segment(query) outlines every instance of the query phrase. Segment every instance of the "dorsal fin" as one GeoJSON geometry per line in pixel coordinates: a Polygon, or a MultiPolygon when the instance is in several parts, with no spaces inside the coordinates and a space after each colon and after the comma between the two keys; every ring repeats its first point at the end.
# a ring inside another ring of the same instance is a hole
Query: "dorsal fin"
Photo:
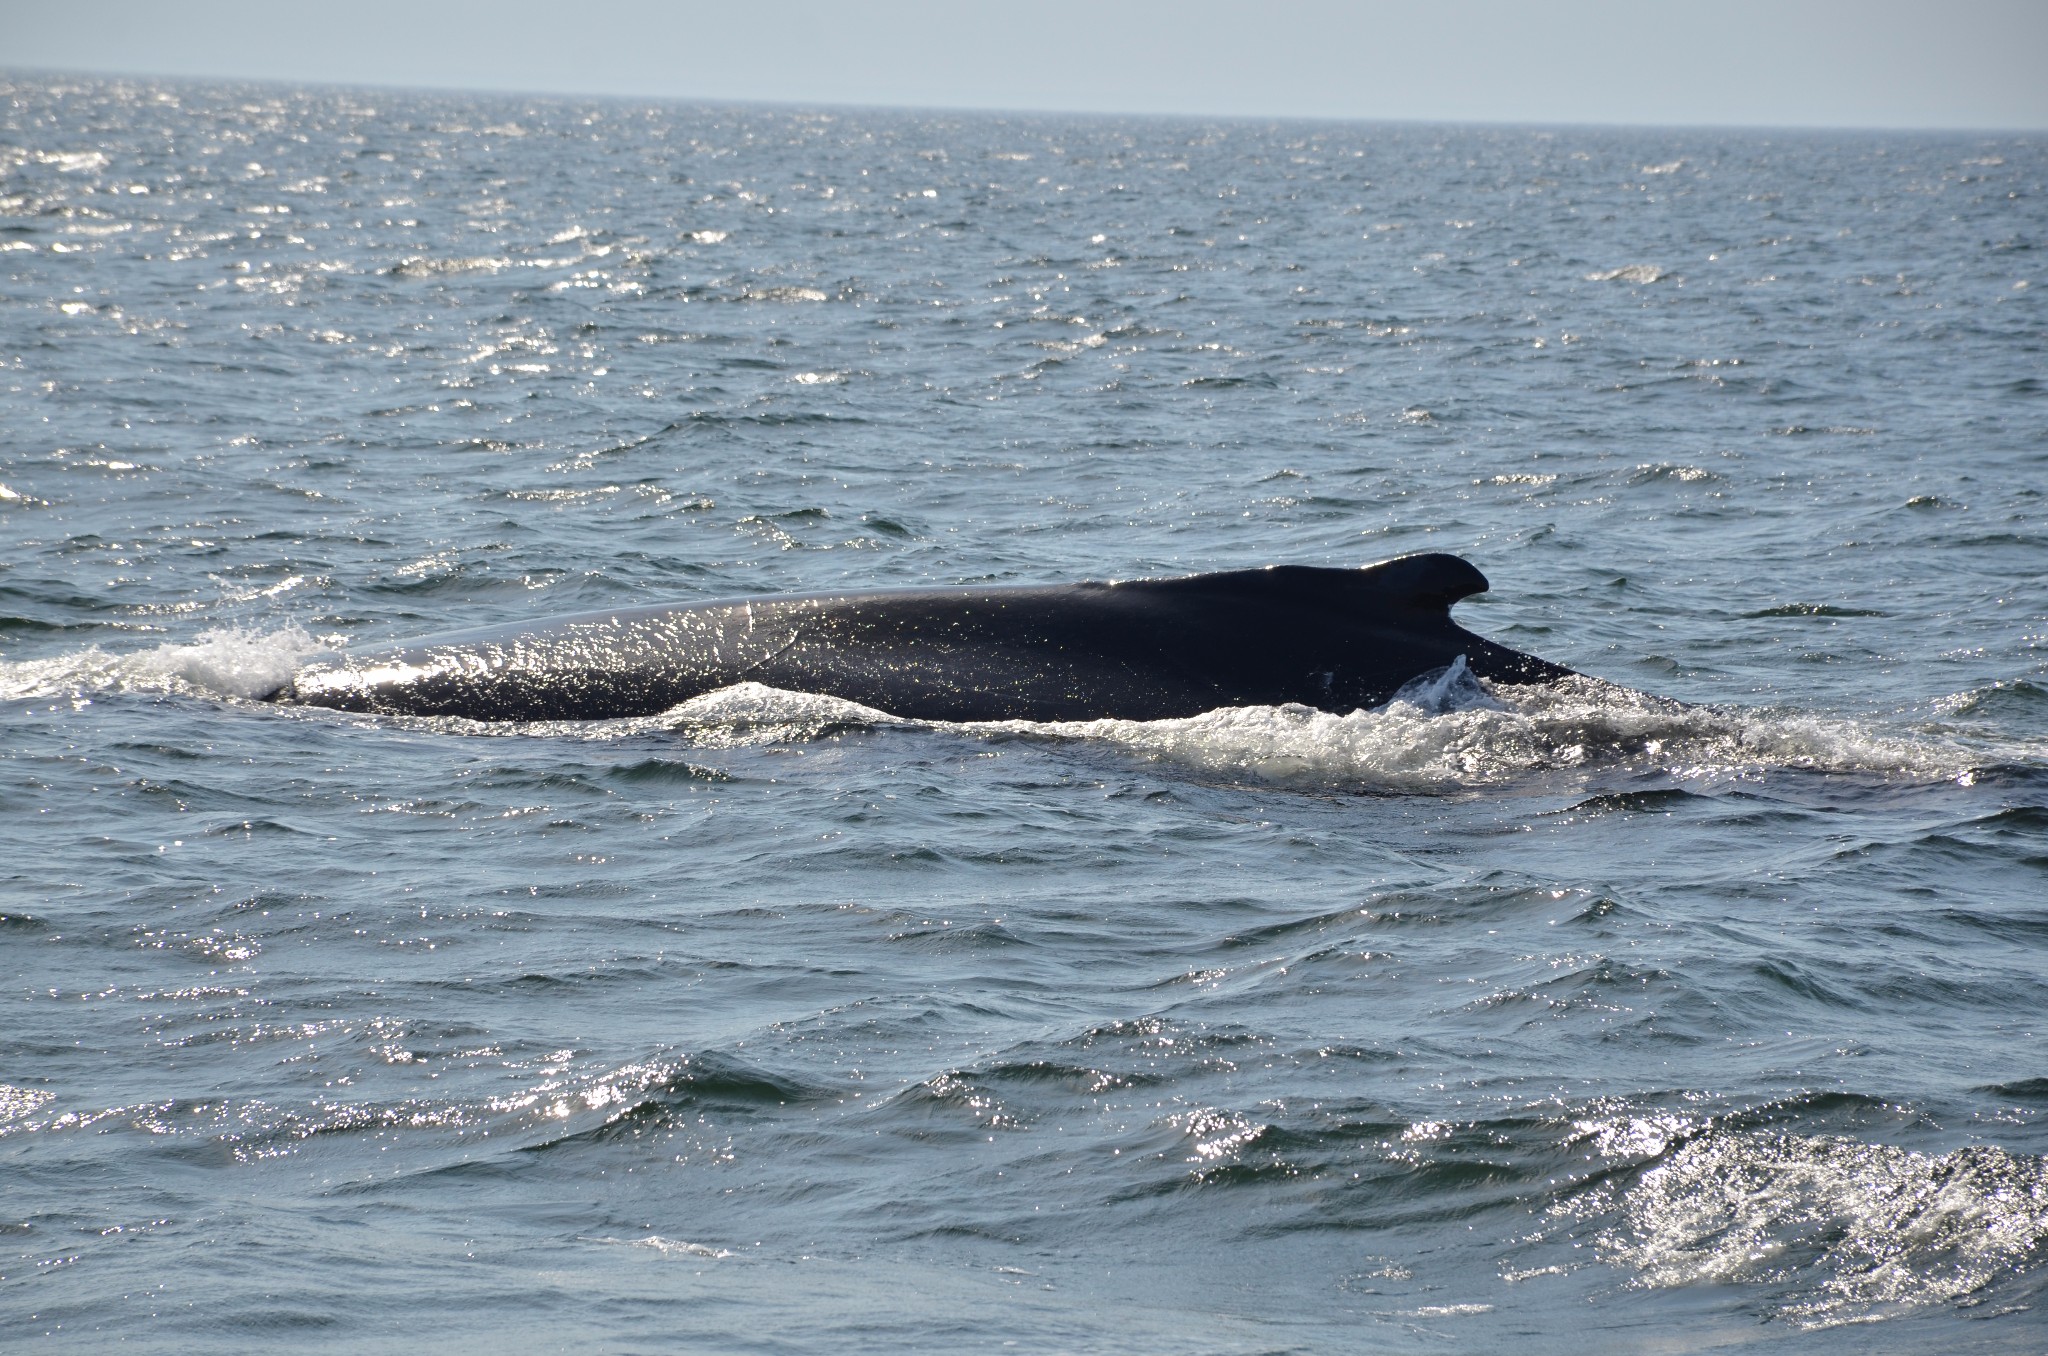
{"type": "Polygon", "coordinates": [[[1460,557],[1444,553],[1422,553],[1402,557],[1365,567],[1357,573],[1383,588],[1391,595],[1405,595],[1415,607],[1447,609],[1464,598],[1488,591],[1490,585],[1479,569],[1460,557]]]}
{"type": "Polygon", "coordinates": [[[1278,595],[1296,599],[1316,595],[1333,606],[1369,597],[1378,607],[1397,606],[1422,611],[1446,611],[1460,599],[1489,590],[1488,582],[1478,569],[1460,557],[1443,553],[1421,553],[1358,568],[1283,565],[1165,579],[1131,581],[1114,587],[1137,587],[1171,593],[1278,595]]]}

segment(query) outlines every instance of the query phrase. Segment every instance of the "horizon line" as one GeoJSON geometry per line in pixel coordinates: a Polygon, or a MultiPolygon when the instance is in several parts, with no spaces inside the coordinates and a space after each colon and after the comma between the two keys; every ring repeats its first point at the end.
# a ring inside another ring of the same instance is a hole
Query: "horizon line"
{"type": "Polygon", "coordinates": [[[1948,126],[1761,122],[1751,123],[1676,123],[1476,118],[1416,118],[1274,113],[1204,113],[1151,109],[1147,110],[871,102],[855,100],[803,101],[779,98],[747,99],[550,89],[523,89],[468,85],[421,85],[362,80],[298,80],[262,76],[0,65],[0,79],[41,78],[86,81],[148,81],[202,85],[246,85],[292,90],[623,103],[661,106],[806,111],[847,111],[1029,117],[1118,118],[1223,123],[1308,123],[1332,125],[1511,129],[1533,131],[1601,130],[1605,131],[1896,134],[1923,136],[2038,136],[2048,132],[2045,126],[1948,126]]]}

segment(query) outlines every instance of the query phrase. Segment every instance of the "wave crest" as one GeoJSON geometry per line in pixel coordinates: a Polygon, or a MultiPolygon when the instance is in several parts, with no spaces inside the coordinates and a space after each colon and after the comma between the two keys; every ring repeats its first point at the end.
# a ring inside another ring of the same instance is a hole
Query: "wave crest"
{"type": "Polygon", "coordinates": [[[1933,1306],[1980,1303],[1997,1282],[2025,1268],[2048,1243],[2048,1163],[1983,1144],[1934,1155],[1839,1137],[1753,1131],[1709,1131],[1658,1160],[1625,1186],[1602,1188],[1560,1210],[1568,1214],[1613,1214],[1594,1242],[1603,1259],[1634,1271],[1637,1285],[1656,1288],[1731,1281],[1787,1287],[1778,1312],[1799,1327],[1831,1327],[1933,1306]]]}

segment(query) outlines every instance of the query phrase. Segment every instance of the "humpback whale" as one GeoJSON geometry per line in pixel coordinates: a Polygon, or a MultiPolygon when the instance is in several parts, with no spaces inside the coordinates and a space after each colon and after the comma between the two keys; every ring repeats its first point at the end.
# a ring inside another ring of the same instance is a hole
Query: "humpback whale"
{"type": "Polygon", "coordinates": [[[535,624],[430,637],[394,649],[321,655],[299,669],[273,699],[370,713],[455,716],[484,721],[620,718],[655,714],[702,694],[745,681],[839,697],[910,719],[939,721],[1149,719],[1190,716],[1228,706],[1300,704],[1340,713],[1384,703],[1411,679],[1464,658],[1476,676],[1509,684],[1551,681],[1572,671],[1484,640],[1450,620],[1452,604],[1489,588],[1479,569],[1455,555],[1419,553],[1356,569],[1284,565],[1182,577],[1052,585],[975,586],[730,599],[596,611],[535,624]]]}

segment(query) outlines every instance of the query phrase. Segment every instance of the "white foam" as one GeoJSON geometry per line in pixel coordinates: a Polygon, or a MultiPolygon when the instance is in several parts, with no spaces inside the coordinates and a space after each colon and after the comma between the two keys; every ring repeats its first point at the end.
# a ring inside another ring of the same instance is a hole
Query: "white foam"
{"type": "Polygon", "coordinates": [[[651,1234],[641,1238],[595,1237],[585,1236],[578,1241],[648,1248],[664,1256],[688,1257],[722,1261],[735,1255],[731,1250],[693,1242],[651,1234]]]}
{"type": "Polygon", "coordinates": [[[1107,740],[1209,773],[1267,781],[1408,790],[1444,789],[1497,782],[1548,770],[1597,766],[1663,770],[1683,776],[1745,775],[1785,766],[1935,778],[1961,775],[1973,764],[1958,748],[1875,734],[1847,721],[1734,708],[1690,706],[1587,678],[1535,686],[1482,688],[1466,674],[1473,696],[1461,699],[1457,677],[1448,672],[1411,693],[1441,704],[1441,713],[1401,697],[1381,709],[1337,715],[1302,706],[1230,708],[1182,720],[1003,724],[1010,731],[1107,740]]]}
{"type": "Polygon", "coordinates": [[[730,1250],[683,1240],[671,1239],[656,1235],[650,1235],[645,1238],[632,1241],[632,1245],[651,1249],[665,1256],[673,1255],[713,1259],[725,1259],[735,1255],[730,1250]]]}
{"type": "Polygon", "coordinates": [[[123,654],[110,654],[96,646],[46,659],[0,663],[0,700],[31,700],[54,697],[75,699],[123,691],[196,692],[220,696],[259,699],[278,691],[309,656],[329,648],[295,625],[270,631],[242,628],[212,628],[188,643],[166,643],[150,649],[123,654]]]}
{"type": "Polygon", "coordinates": [[[1623,266],[1608,270],[1589,273],[1584,276],[1586,281],[1621,281],[1640,284],[1654,283],[1671,276],[1667,271],[1656,265],[1643,263],[1623,266]]]}
{"type": "MultiPolygon", "coordinates": [[[[1584,677],[1535,686],[1488,686],[1458,663],[1412,681],[1384,707],[1339,715],[1300,705],[1224,708],[1188,718],[1158,720],[919,722],[843,700],[746,683],[710,693],[647,720],[602,723],[602,736],[668,730],[701,747],[730,747],[816,738],[848,729],[889,727],[935,729],[979,739],[995,736],[1099,742],[1215,777],[1285,785],[1423,791],[1492,784],[1557,769],[1661,770],[1684,777],[1747,776],[1787,767],[1938,779],[1964,776],[1980,761],[1959,745],[1874,731],[1852,721],[1792,712],[1685,704],[1584,677]]],[[[524,728],[530,733],[567,734],[570,725],[554,722],[524,728]]]]}
{"type": "Polygon", "coordinates": [[[888,713],[839,698],[781,690],[755,682],[746,682],[699,696],[652,719],[652,724],[685,736],[698,747],[725,747],[794,742],[820,738],[839,730],[914,725],[888,713]]]}
{"type": "Polygon", "coordinates": [[[1607,1187],[1559,1208],[1564,1214],[1614,1214],[1595,1241],[1603,1260],[1630,1268],[1643,1287],[1673,1287],[1708,1282],[1789,1286],[1779,1312],[1801,1327],[1825,1327],[1870,1320],[1932,1305],[1965,1303],[2003,1274],[2010,1274],[2048,1240],[2048,1162],[1990,1146],[1971,1146],[1936,1156],[1839,1137],[1753,1131],[1710,1131],[1680,1147],[1618,1191],[1607,1187]]]}

